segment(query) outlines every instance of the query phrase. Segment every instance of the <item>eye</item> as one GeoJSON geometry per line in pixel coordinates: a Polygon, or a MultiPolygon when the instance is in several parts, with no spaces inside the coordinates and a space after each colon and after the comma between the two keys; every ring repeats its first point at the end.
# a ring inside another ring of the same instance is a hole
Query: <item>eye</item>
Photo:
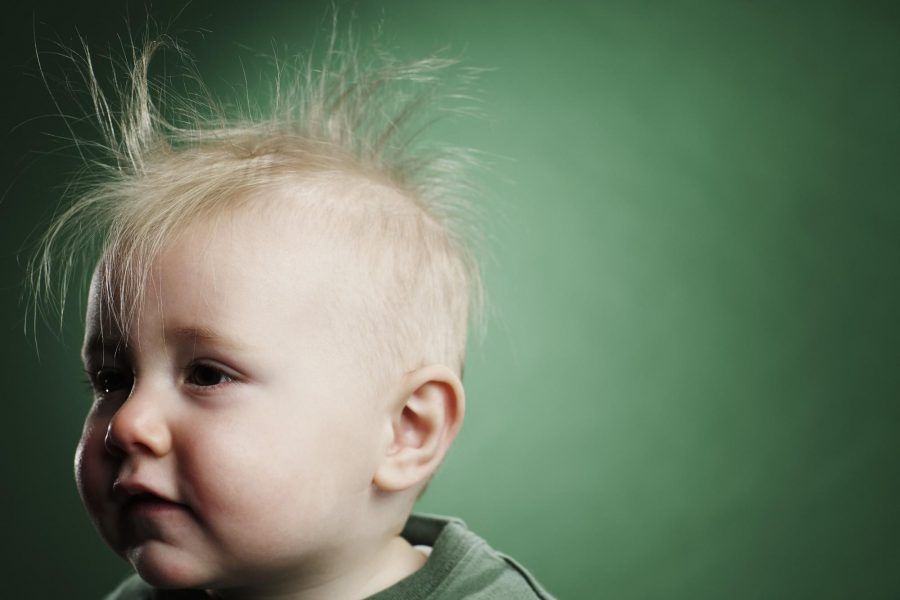
{"type": "Polygon", "coordinates": [[[212,365],[200,363],[191,366],[188,370],[185,380],[189,384],[201,387],[209,387],[224,384],[233,381],[233,378],[220,369],[212,365]]]}
{"type": "Polygon", "coordinates": [[[107,395],[119,392],[130,392],[133,385],[133,374],[129,371],[120,369],[104,368],[89,374],[93,388],[97,394],[107,395]]]}

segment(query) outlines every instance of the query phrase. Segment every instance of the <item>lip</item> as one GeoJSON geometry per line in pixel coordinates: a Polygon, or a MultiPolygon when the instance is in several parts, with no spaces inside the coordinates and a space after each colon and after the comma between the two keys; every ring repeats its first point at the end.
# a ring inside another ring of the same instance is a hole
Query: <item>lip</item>
{"type": "Polygon", "coordinates": [[[116,480],[112,487],[113,496],[123,513],[148,514],[157,514],[169,511],[187,509],[186,505],[165,494],[158,491],[153,486],[134,480],[116,480]]]}
{"type": "Polygon", "coordinates": [[[122,507],[123,514],[134,516],[153,516],[162,515],[174,512],[181,512],[186,509],[185,505],[167,500],[148,493],[132,495],[125,502],[122,507]]]}

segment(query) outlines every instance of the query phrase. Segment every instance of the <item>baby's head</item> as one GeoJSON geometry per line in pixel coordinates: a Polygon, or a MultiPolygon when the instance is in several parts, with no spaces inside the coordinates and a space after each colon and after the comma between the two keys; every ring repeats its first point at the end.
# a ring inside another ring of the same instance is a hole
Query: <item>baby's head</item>
{"type": "MultiPolygon", "coordinates": [[[[108,129],[118,166],[62,215],[48,236],[48,254],[90,227],[105,237],[90,288],[83,358],[95,394],[76,456],[76,479],[85,504],[103,538],[152,585],[220,589],[309,585],[336,577],[380,579],[402,554],[397,537],[418,495],[439,465],[463,420],[464,396],[461,380],[468,324],[481,303],[479,271],[463,238],[459,198],[436,178],[448,163],[403,154],[401,126],[421,95],[397,102],[383,93],[385,86],[428,83],[442,63],[433,61],[360,73],[352,57],[307,77],[293,92],[281,90],[273,114],[265,119],[217,120],[196,118],[190,127],[172,127],[156,113],[147,93],[149,51],[138,60],[119,127],[108,129]]],[[[101,118],[113,116],[101,103],[101,118]]]]}

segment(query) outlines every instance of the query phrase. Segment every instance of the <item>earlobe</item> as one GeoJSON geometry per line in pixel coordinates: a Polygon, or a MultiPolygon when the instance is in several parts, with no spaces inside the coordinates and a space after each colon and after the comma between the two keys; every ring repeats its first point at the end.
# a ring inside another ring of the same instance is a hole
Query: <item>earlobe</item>
{"type": "Polygon", "coordinates": [[[407,375],[391,410],[392,422],[391,438],[373,479],[374,485],[383,491],[396,492],[411,488],[417,484],[428,480],[440,464],[462,423],[465,410],[465,402],[462,384],[454,372],[444,365],[428,365],[407,375]]]}

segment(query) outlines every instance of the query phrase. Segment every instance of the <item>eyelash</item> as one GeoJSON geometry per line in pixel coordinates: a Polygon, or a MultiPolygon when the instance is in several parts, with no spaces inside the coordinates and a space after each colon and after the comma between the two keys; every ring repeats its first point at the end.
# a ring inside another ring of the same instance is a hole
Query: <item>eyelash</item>
{"type": "Polygon", "coordinates": [[[187,370],[184,381],[193,387],[202,388],[217,388],[235,382],[235,378],[216,365],[201,362],[190,365],[187,370]],[[220,381],[214,384],[206,385],[201,385],[191,382],[190,378],[195,375],[199,369],[206,369],[215,373],[220,378],[224,378],[224,381],[220,381]]]}
{"type": "MultiPolygon", "coordinates": [[[[126,389],[130,392],[133,382],[133,375],[125,369],[103,368],[98,370],[84,369],[87,379],[86,383],[95,395],[103,397],[126,389]],[[116,379],[122,377],[126,379],[116,379]]],[[[216,388],[236,382],[236,378],[217,366],[208,363],[199,362],[190,365],[186,370],[184,382],[194,388],[199,389],[216,388]],[[206,385],[191,380],[202,369],[207,370],[207,375],[212,374],[218,378],[218,382],[206,385]]]]}
{"type": "Polygon", "coordinates": [[[105,368],[96,370],[86,369],[87,381],[95,395],[103,397],[121,391],[126,388],[130,391],[133,384],[133,375],[125,369],[105,368]],[[114,382],[110,382],[105,378],[112,378],[114,382]],[[115,378],[120,378],[117,382],[115,378]]]}

